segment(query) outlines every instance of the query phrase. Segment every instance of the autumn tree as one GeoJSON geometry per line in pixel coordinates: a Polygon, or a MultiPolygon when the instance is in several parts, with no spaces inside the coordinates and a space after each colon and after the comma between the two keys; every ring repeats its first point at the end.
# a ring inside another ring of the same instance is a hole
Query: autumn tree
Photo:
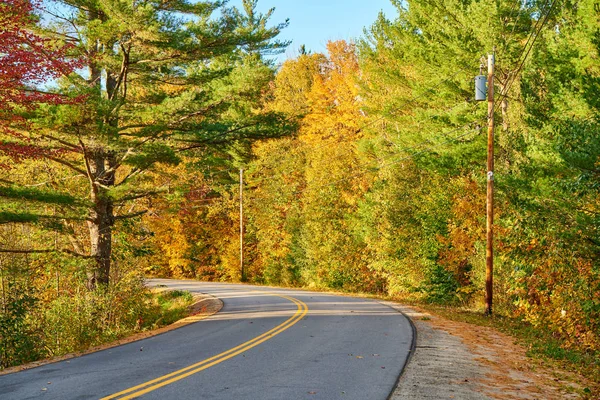
{"type": "Polygon", "coordinates": [[[42,86],[55,78],[69,75],[79,64],[77,59],[69,57],[71,45],[46,39],[37,30],[34,9],[41,4],[27,0],[1,0],[0,5],[0,164],[1,176],[0,197],[4,199],[0,211],[0,286],[0,368],[37,359],[47,353],[42,344],[42,333],[36,323],[32,321],[31,314],[37,307],[39,290],[36,285],[34,272],[39,266],[25,254],[6,254],[5,249],[30,245],[37,229],[17,224],[30,218],[19,205],[20,199],[27,198],[40,204],[53,205],[71,203],[71,197],[53,190],[41,190],[34,187],[19,188],[13,185],[27,162],[38,162],[41,157],[57,155],[56,150],[28,139],[22,130],[29,127],[26,116],[42,104],[68,104],[83,100],[70,98],[61,94],[45,91],[42,86]]]}
{"type": "Polygon", "coordinates": [[[354,45],[344,41],[328,42],[328,59],[321,74],[317,75],[308,98],[310,112],[304,118],[300,132],[299,139],[306,144],[306,188],[303,195],[303,210],[305,218],[302,232],[306,255],[305,279],[330,287],[364,289],[371,284],[369,274],[363,274],[362,244],[354,237],[351,216],[355,211],[362,195],[368,186],[364,175],[355,173],[362,170],[363,164],[358,148],[363,134],[362,128],[366,122],[361,110],[358,81],[359,69],[354,45]]]}
{"type": "Polygon", "coordinates": [[[551,330],[555,336],[562,338],[566,346],[592,351],[600,349],[600,304],[597,299],[600,294],[600,251],[598,193],[599,176],[600,144],[598,136],[600,110],[597,95],[600,91],[600,64],[597,59],[600,49],[597,40],[600,12],[594,2],[584,2],[576,6],[555,6],[548,18],[549,28],[541,32],[530,58],[524,65],[519,87],[523,101],[524,117],[521,129],[529,135],[519,149],[526,162],[519,166],[519,173],[512,179],[510,226],[507,222],[503,262],[513,271],[511,292],[518,314],[536,326],[551,330]]]}
{"type": "MultiPolygon", "coordinates": [[[[295,136],[256,143],[253,147],[254,160],[250,163],[247,174],[248,192],[248,236],[254,240],[253,252],[249,254],[257,272],[250,279],[276,284],[297,285],[302,281],[300,264],[303,257],[303,247],[300,241],[300,231],[303,219],[302,208],[300,201],[305,182],[306,145],[295,136]]],[[[266,107],[293,117],[300,122],[310,112],[309,97],[316,77],[321,73],[328,59],[321,53],[312,54],[304,53],[296,58],[285,61],[272,82],[266,107]]]]}
{"type": "Polygon", "coordinates": [[[380,290],[377,273],[367,268],[364,246],[356,232],[354,215],[361,197],[369,186],[363,168],[371,162],[360,149],[367,120],[362,112],[359,92],[359,69],[354,45],[344,41],[328,42],[328,55],[302,53],[296,60],[288,60],[282,67],[273,84],[273,99],[269,106],[300,118],[300,126],[297,137],[261,143],[254,148],[257,159],[251,163],[248,174],[250,210],[249,214],[250,232],[256,241],[255,262],[261,265],[262,278],[267,282],[289,284],[301,284],[360,290],[380,290]]]}
{"type": "Polygon", "coordinates": [[[68,102],[68,98],[57,93],[49,93],[40,89],[40,85],[52,79],[70,74],[79,63],[67,57],[70,46],[52,41],[35,32],[35,25],[37,18],[34,13],[34,7],[39,7],[40,3],[27,0],[1,0],[0,5],[0,128],[7,137],[0,142],[0,152],[12,156],[13,160],[22,157],[38,156],[44,149],[29,143],[18,143],[14,136],[18,136],[15,125],[23,124],[23,117],[20,111],[31,110],[40,103],[58,104],[68,102]]]}

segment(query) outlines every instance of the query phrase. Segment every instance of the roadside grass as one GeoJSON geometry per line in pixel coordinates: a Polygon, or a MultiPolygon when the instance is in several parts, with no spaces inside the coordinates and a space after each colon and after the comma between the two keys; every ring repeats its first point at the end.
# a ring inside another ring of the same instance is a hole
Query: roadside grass
{"type": "Polygon", "coordinates": [[[152,329],[168,325],[188,316],[189,312],[189,307],[194,301],[193,295],[189,291],[175,290],[165,290],[160,287],[152,290],[152,310],[149,316],[149,320],[152,329]]]}
{"type": "Polygon", "coordinates": [[[44,312],[28,319],[29,324],[24,327],[43,333],[38,341],[32,344],[41,350],[34,352],[30,350],[31,346],[25,348],[18,340],[23,340],[24,335],[12,335],[7,342],[6,337],[1,335],[6,325],[0,319],[0,374],[5,373],[28,363],[34,362],[38,365],[67,358],[72,355],[100,350],[158,328],[162,328],[188,316],[191,312],[190,307],[195,301],[194,297],[190,292],[163,288],[153,289],[132,285],[125,291],[96,291],[55,299],[44,312]],[[28,352],[24,355],[16,352],[22,348],[28,352]],[[7,354],[13,356],[8,359],[7,354]]]}

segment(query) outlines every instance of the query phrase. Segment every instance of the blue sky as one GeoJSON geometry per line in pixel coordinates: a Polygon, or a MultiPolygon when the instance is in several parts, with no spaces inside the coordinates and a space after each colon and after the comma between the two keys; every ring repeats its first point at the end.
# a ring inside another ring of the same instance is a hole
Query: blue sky
{"type": "MultiPolygon", "coordinates": [[[[397,15],[397,11],[389,0],[258,0],[258,11],[264,12],[275,6],[275,12],[271,19],[272,24],[280,23],[289,17],[290,23],[280,36],[280,40],[292,40],[292,44],[288,48],[285,54],[278,57],[279,62],[297,56],[297,50],[303,43],[308,50],[315,52],[326,52],[325,45],[330,40],[346,39],[347,40],[359,37],[363,34],[363,28],[371,25],[375,20],[379,12],[383,11],[389,19],[394,19],[397,15]]],[[[241,6],[241,0],[230,0],[229,6],[241,6]]]]}

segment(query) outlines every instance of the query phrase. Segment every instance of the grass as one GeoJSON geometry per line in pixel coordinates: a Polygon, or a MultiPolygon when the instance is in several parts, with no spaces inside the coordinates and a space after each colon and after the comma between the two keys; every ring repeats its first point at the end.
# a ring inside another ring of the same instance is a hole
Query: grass
{"type": "MultiPolygon", "coordinates": [[[[56,304],[54,309],[55,321],[62,324],[58,328],[54,327],[54,334],[61,333],[60,341],[61,347],[56,347],[44,352],[36,353],[35,357],[14,357],[0,364],[0,372],[6,367],[15,366],[49,357],[48,359],[58,359],[68,353],[87,352],[91,347],[104,348],[114,341],[134,336],[139,333],[169,325],[189,315],[194,298],[190,292],[178,290],[170,291],[163,288],[156,290],[134,291],[126,304],[134,304],[131,298],[135,300],[135,307],[115,307],[115,303],[103,303],[114,299],[106,296],[96,296],[94,305],[102,306],[83,310],[88,312],[75,313],[72,298],[56,304]]],[[[49,349],[47,342],[40,341],[39,346],[49,349]]],[[[46,324],[42,329],[48,329],[46,324]]],[[[47,337],[55,337],[48,334],[47,337]]],[[[23,335],[17,338],[22,339],[23,335]]]]}
{"type": "Polygon", "coordinates": [[[152,328],[155,328],[168,325],[177,321],[187,316],[189,312],[188,309],[194,300],[192,295],[189,291],[173,290],[159,290],[161,289],[153,291],[152,301],[155,309],[152,328]]]}

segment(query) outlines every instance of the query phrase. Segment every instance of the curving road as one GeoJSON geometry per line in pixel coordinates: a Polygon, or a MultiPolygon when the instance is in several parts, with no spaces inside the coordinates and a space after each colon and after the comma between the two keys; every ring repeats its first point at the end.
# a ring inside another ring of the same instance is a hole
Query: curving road
{"type": "Polygon", "coordinates": [[[140,397],[144,399],[249,399],[256,400],[333,399],[356,400],[387,399],[394,387],[410,352],[413,336],[410,324],[404,316],[393,309],[371,300],[309,292],[240,285],[168,280],[152,280],[151,284],[163,284],[172,288],[212,294],[223,300],[224,306],[220,312],[205,320],[150,338],[80,357],[0,377],[0,399],[124,399],[140,397]]]}

